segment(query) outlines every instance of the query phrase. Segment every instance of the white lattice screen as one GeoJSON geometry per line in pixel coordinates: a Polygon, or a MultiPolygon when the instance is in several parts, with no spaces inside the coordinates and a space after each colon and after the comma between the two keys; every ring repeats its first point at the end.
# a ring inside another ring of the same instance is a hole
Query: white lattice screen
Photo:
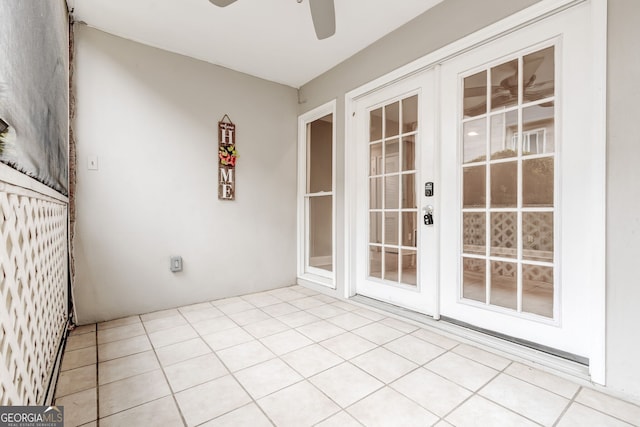
{"type": "Polygon", "coordinates": [[[55,364],[57,351],[65,330],[67,315],[67,282],[68,278],[67,245],[67,202],[0,181],[0,233],[2,240],[0,250],[0,405],[24,405],[43,404],[48,383],[55,364]]]}
{"type": "MultiPolygon", "coordinates": [[[[538,212],[534,213],[524,213],[522,225],[524,229],[523,235],[529,236],[531,240],[523,244],[525,253],[531,260],[533,256],[545,261],[553,261],[553,213],[549,212],[543,213],[538,212]]],[[[515,256],[517,241],[517,218],[515,212],[498,212],[491,214],[491,253],[500,256],[515,256]]],[[[485,254],[486,224],[485,213],[465,213],[463,217],[463,240],[466,253],[485,254]]],[[[533,266],[527,269],[525,279],[553,283],[553,269],[533,266]]],[[[515,273],[514,266],[509,263],[492,263],[493,273],[502,276],[512,277],[515,273]]],[[[465,271],[480,271],[484,263],[479,263],[474,259],[464,258],[465,271]]]]}

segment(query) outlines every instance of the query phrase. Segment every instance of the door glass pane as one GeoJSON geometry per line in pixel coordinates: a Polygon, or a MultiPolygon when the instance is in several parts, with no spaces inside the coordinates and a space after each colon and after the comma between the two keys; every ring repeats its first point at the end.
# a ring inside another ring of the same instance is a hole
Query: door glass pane
{"type": "Polygon", "coordinates": [[[370,136],[369,141],[375,141],[382,139],[382,108],[378,108],[370,112],[370,136]]]}
{"type": "Polygon", "coordinates": [[[399,141],[400,140],[396,139],[385,141],[385,173],[393,173],[398,172],[400,167],[399,148],[399,141]]]}
{"type": "Polygon", "coordinates": [[[402,160],[402,170],[405,171],[415,170],[415,136],[410,136],[406,137],[403,137],[402,142],[402,160]]]}
{"type": "Polygon", "coordinates": [[[523,74],[524,102],[534,101],[554,96],[555,88],[555,67],[554,54],[555,52],[554,45],[523,57],[523,74]]]}
{"type": "Polygon", "coordinates": [[[517,203],[517,162],[506,162],[508,163],[491,164],[491,207],[496,208],[501,208],[508,207],[515,208],[517,203]]]}
{"type": "Polygon", "coordinates": [[[382,143],[375,143],[370,145],[370,175],[379,175],[383,173],[382,164],[382,143]]]}
{"type": "Polygon", "coordinates": [[[553,212],[525,212],[523,215],[522,239],[523,243],[523,258],[526,260],[553,262],[554,256],[554,233],[553,212]]]}
{"type": "Polygon", "coordinates": [[[385,109],[385,124],[386,126],[385,137],[390,137],[394,136],[399,135],[399,120],[400,122],[399,113],[399,102],[395,102],[384,107],[385,109]]]}
{"type": "Polygon", "coordinates": [[[332,227],[332,196],[318,196],[309,198],[309,265],[313,267],[320,268],[328,271],[332,271],[332,238],[333,234],[332,227]]]}
{"type": "Polygon", "coordinates": [[[332,113],[322,118],[311,122],[308,126],[308,130],[310,134],[308,139],[307,164],[308,184],[307,193],[314,193],[332,190],[332,161],[333,157],[332,148],[333,134],[332,113]]]}
{"type": "Polygon", "coordinates": [[[418,126],[418,97],[419,96],[415,95],[408,98],[402,99],[402,123],[403,121],[402,132],[404,133],[416,131],[418,126]]]}
{"type": "Polygon", "coordinates": [[[555,148],[555,144],[554,135],[555,131],[554,120],[554,112],[555,110],[553,101],[529,107],[523,108],[523,122],[522,155],[530,155],[550,153],[554,152],[555,148]]]}
{"type": "Polygon", "coordinates": [[[485,255],[486,251],[486,215],[484,212],[480,213],[474,212],[465,212],[463,215],[463,252],[467,254],[472,254],[485,255]]]}
{"type": "Polygon", "coordinates": [[[491,69],[491,81],[492,85],[491,92],[491,110],[494,111],[514,106],[518,103],[518,59],[501,64],[491,69]]]}
{"type": "Polygon", "coordinates": [[[486,197],[485,189],[486,187],[486,174],[485,176],[486,166],[474,166],[463,169],[463,208],[472,208],[485,207],[486,197]]]}
{"type": "Polygon", "coordinates": [[[518,113],[516,109],[505,113],[499,113],[491,117],[491,160],[513,157],[517,155],[518,113]]]}
{"type": "Polygon", "coordinates": [[[464,78],[464,93],[463,100],[464,118],[472,117],[486,113],[487,95],[487,74],[485,70],[481,72],[464,78]]]}
{"type": "Polygon", "coordinates": [[[382,212],[370,212],[370,230],[369,243],[375,243],[382,244],[382,212]]]}
{"type": "Polygon", "coordinates": [[[491,256],[514,258],[517,257],[517,212],[495,212],[491,214],[491,256]]]}
{"type": "Polygon", "coordinates": [[[522,311],[535,314],[551,318],[553,317],[554,272],[552,267],[523,264],[523,280],[522,311]]]}
{"type": "Polygon", "coordinates": [[[400,280],[402,283],[414,286],[417,286],[417,253],[415,250],[403,249],[401,251],[401,276],[400,280]]]}
{"type": "Polygon", "coordinates": [[[385,176],[385,186],[384,190],[385,194],[385,209],[397,209],[399,206],[399,178],[398,174],[393,176],[385,176]]]}
{"type": "Polygon", "coordinates": [[[383,243],[386,245],[398,245],[399,223],[399,217],[398,212],[385,212],[384,217],[384,224],[385,230],[384,232],[385,238],[383,243]]]}
{"type": "Polygon", "coordinates": [[[490,304],[512,309],[517,309],[517,264],[515,263],[496,261],[491,261],[491,281],[490,304]]]}
{"type": "Polygon", "coordinates": [[[381,279],[382,277],[382,248],[378,246],[369,246],[369,276],[381,279]]]}
{"type": "Polygon", "coordinates": [[[523,207],[553,207],[554,197],[554,157],[545,157],[534,159],[526,160],[522,162],[523,168],[523,207]]]}
{"type": "Polygon", "coordinates": [[[382,209],[382,189],[383,191],[382,184],[383,178],[370,178],[370,209],[382,209]]]}
{"type": "Polygon", "coordinates": [[[387,248],[384,252],[384,267],[385,265],[384,274],[384,279],[387,280],[396,282],[399,281],[398,268],[399,267],[398,260],[398,249],[394,248],[387,248]]]}
{"type": "Polygon", "coordinates": [[[406,174],[402,175],[402,208],[416,208],[417,206],[416,202],[415,179],[415,174],[406,174]]]}
{"type": "Polygon", "coordinates": [[[486,158],[486,120],[483,118],[464,123],[463,128],[463,151],[464,163],[484,161],[486,158]]]}
{"type": "Polygon", "coordinates": [[[417,247],[417,212],[402,212],[402,245],[406,246],[417,247]]]}
{"type": "Polygon", "coordinates": [[[486,263],[484,259],[476,259],[463,257],[463,297],[469,299],[482,302],[486,302],[486,263]]]}

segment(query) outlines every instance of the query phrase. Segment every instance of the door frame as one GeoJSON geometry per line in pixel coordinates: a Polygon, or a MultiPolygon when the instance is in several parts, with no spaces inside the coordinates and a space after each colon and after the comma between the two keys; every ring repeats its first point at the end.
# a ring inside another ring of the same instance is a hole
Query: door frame
{"type": "MultiPolygon", "coordinates": [[[[345,94],[345,166],[357,163],[357,135],[356,104],[359,99],[381,88],[391,85],[415,74],[433,67],[438,68],[440,63],[550,16],[575,6],[586,4],[590,9],[592,18],[593,52],[592,67],[595,84],[589,94],[593,107],[593,119],[591,123],[591,131],[597,144],[590,166],[594,178],[592,182],[593,208],[590,212],[593,226],[590,231],[593,244],[593,251],[588,262],[590,273],[592,294],[589,298],[588,309],[593,320],[591,326],[593,339],[589,356],[589,371],[592,381],[605,385],[606,375],[606,279],[605,275],[606,255],[606,119],[607,13],[607,0],[542,0],[534,5],[433,52],[359,87],[345,94]]],[[[345,231],[344,236],[345,260],[344,279],[345,287],[344,296],[348,298],[355,295],[357,279],[354,263],[357,259],[358,241],[356,226],[358,220],[355,196],[358,178],[356,168],[345,167],[345,231]]],[[[440,317],[438,302],[435,307],[434,319],[440,317]]],[[[436,139],[440,140],[439,129],[436,129],[436,139]]]]}

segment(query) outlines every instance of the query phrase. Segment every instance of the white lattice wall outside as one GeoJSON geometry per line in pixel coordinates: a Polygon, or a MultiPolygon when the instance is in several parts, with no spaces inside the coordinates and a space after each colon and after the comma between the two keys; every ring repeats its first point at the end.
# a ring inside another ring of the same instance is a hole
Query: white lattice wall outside
{"type": "Polygon", "coordinates": [[[55,365],[57,352],[65,330],[67,318],[68,258],[67,232],[68,226],[66,198],[47,195],[0,180],[0,278],[0,405],[24,405],[43,404],[48,383],[55,365]]]}
{"type": "MultiPolygon", "coordinates": [[[[551,262],[553,261],[554,240],[553,231],[553,212],[535,212],[533,213],[523,213],[522,226],[524,230],[522,234],[529,237],[531,241],[523,242],[524,253],[528,258],[551,262]]],[[[515,257],[518,243],[517,218],[516,212],[493,212],[490,217],[491,221],[490,239],[491,243],[491,255],[515,257]]],[[[470,212],[463,215],[463,241],[465,253],[470,253],[484,255],[486,242],[486,214],[470,212]]],[[[553,269],[533,266],[526,269],[525,280],[533,280],[548,283],[553,283],[553,269]]],[[[491,264],[492,273],[500,276],[513,277],[515,273],[515,268],[513,264],[505,262],[491,264]]],[[[478,271],[485,264],[466,257],[463,261],[465,271],[478,271]]]]}

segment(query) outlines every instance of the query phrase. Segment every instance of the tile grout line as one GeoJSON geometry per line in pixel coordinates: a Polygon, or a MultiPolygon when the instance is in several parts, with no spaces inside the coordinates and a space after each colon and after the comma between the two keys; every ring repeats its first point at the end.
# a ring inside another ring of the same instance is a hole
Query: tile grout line
{"type": "MultiPolygon", "coordinates": [[[[388,318],[386,317],[381,318],[383,319],[375,320],[367,318],[371,322],[356,328],[346,330],[342,333],[321,341],[315,341],[311,344],[302,348],[309,347],[313,345],[320,345],[324,348],[338,357],[343,360],[342,362],[326,369],[315,373],[312,376],[304,378],[310,385],[324,395],[340,409],[338,412],[334,413],[315,424],[319,424],[324,421],[325,421],[343,411],[347,414],[359,424],[363,425],[359,420],[351,415],[347,410],[348,408],[353,406],[363,400],[385,388],[388,387],[395,391],[390,385],[392,383],[387,383],[381,379],[363,369],[359,366],[350,361],[354,359],[377,349],[381,348],[396,354],[390,350],[384,348],[384,345],[411,334],[411,332],[407,332],[394,328],[393,329],[404,334],[392,340],[382,344],[376,343],[364,337],[354,333],[355,330],[366,327],[370,325],[377,324],[388,326],[380,322],[388,318]],[[345,407],[341,405],[314,384],[310,379],[315,376],[319,375],[345,363],[346,363],[362,372],[366,375],[370,376],[380,382],[382,385],[363,396],[345,407]],[[330,349],[322,346],[321,342],[329,340],[333,338],[347,334],[348,332],[375,345],[375,347],[354,356],[349,359],[344,358],[330,349]]],[[[401,378],[422,367],[422,365],[416,364],[416,367],[399,378],[401,378]]],[[[297,349],[279,356],[280,358],[285,355],[300,349],[297,349]]],[[[415,364],[415,362],[405,358],[401,355],[398,356],[415,364]]],[[[432,412],[425,408],[422,408],[431,414],[432,412]]],[[[353,311],[347,311],[347,313],[351,313],[353,311]]],[[[295,368],[291,366],[291,367],[295,372],[295,368]]],[[[283,363],[287,363],[285,359],[283,363]]],[[[405,397],[402,393],[398,393],[405,397]]],[[[331,318],[330,317],[322,320],[324,320],[331,318]]],[[[338,315],[331,317],[337,317],[338,315]]]]}
{"type": "MultiPolygon", "coordinates": [[[[325,396],[339,408],[338,412],[333,413],[324,419],[317,422],[317,424],[336,415],[344,410],[340,405],[315,386],[306,376],[299,372],[284,359],[283,356],[292,353],[301,349],[310,347],[320,343],[296,329],[308,324],[306,324],[295,327],[285,325],[291,330],[296,331],[312,341],[310,344],[304,346],[279,355],[273,352],[262,342],[262,338],[266,338],[270,336],[273,336],[286,331],[276,332],[276,333],[259,338],[244,329],[244,326],[238,325],[244,330],[254,337],[254,339],[274,354],[275,358],[270,360],[278,359],[279,360],[288,367],[301,376],[301,380],[295,382],[272,392],[256,400],[245,388],[246,393],[252,398],[253,402],[274,426],[276,425],[264,410],[257,400],[263,399],[287,388],[305,382],[325,396]]],[[[318,317],[319,321],[326,321],[327,318],[321,318],[318,316],[313,315],[313,313],[308,313],[308,309],[304,309],[289,303],[292,301],[309,297],[315,295],[306,295],[303,297],[281,302],[291,305],[297,309],[296,312],[304,312],[313,316],[318,317]]],[[[264,307],[255,307],[267,315],[272,319],[276,319],[282,316],[274,316],[260,309],[264,307]]],[[[229,370],[230,373],[241,386],[244,390],[244,387],[231,371],[229,370]]],[[[260,362],[244,368],[239,371],[258,365],[265,362],[260,362]]],[[[324,302],[318,306],[330,304],[324,302]]],[[[332,368],[330,367],[321,372],[323,372],[332,368]]],[[[309,324],[314,323],[318,321],[308,323],[309,324]]],[[[344,364],[344,359],[338,355],[342,359],[344,364]]],[[[278,296],[271,295],[276,298],[278,296]]],[[[221,415],[213,419],[219,418],[221,415]]],[[[216,351],[212,349],[212,351],[216,351]]],[[[313,375],[319,374],[317,373],[313,375]]]]}
{"type": "Polygon", "coordinates": [[[552,427],[556,427],[568,411],[571,406],[575,403],[575,400],[579,394],[582,389],[582,386],[579,386],[578,389],[568,401],[567,404],[561,413],[553,424],[552,427]]]}
{"type": "Polygon", "coordinates": [[[99,365],[98,344],[99,346],[98,339],[98,325],[96,322],[95,327],[95,366],[96,366],[95,370],[96,398],[96,427],[100,427],[100,397],[99,374],[99,365]]]}
{"type": "MultiPolygon", "coordinates": [[[[299,372],[284,359],[283,360],[283,356],[294,352],[304,348],[310,347],[314,345],[320,345],[320,343],[312,338],[305,335],[296,329],[306,325],[301,325],[297,327],[294,327],[287,325],[289,329],[299,333],[313,341],[309,344],[304,346],[279,355],[274,353],[275,358],[270,360],[278,359],[287,366],[295,372],[301,375],[301,379],[293,383],[279,389],[275,390],[257,400],[263,399],[287,388],[304,382],[308,383],[312,387],[326,397],[340,409],[336,412],[331,414],[324,419],[315,424],[317,424],[336,415],[344,410],[346,413],[346,408],[344,408],[316,386],[308,379],[312,377],[307,377],[303,375],[299,372]]],[[[252,399],[255,404],[263,413],[267,418],[270,421],[275,425],[269,416],[265,412],[261,406],[255,398],[245,389],[247,393],[252,399]]],[[[349,363],[353,366],[359,369],[360,368],[352,364],[347,360],[336,354],[342,361],[342,362],[337,365],[335,365],[313,375],[313,376],[317,375],[343,363],[349,363]]],[[[230,373],[234,378],[241,386],[244,390],[244,386],[237,379],[233,373],[229,370],[230,373]]],[[[308,309],[302,309],[294,305],[298,309],[297,311],[308,313],[308,309]]],[[[254,336],[255,340],[259,341],[263,346],[265,345],[260,338],[254,336]]],[[[385,386],[385,382],[382,382],[383,386],[373,391],[371,394],[379,390],[385,386]]],[[[342,313],[335,316],[330,316],[329,318],[336,317],[340,315],[350,313],[348,312],[342,313]]],[[[319,318],[318,322],[319,321],[326,321],[328,318],[319,318]]],[[[270,318],[276,319],[276,317],[269,314],[270,313],[264,313],[270,316],[270,318]]],[[[350,331],[346,330],[337,336],[345,334],[350,331]]],[[[265,362],[260,362],[251,366],[256,366],[265,362]]],[[[314,295],[307,295],[304,297],[298,299],[300,299],[309,297],[314,295]]],[[[325,305],[329,305],[330,304],[322,302],[324,303],[317,306],[325,305]]],[[[279,332],[267,336],[277,335],[279,332]]],[[[375,323],[372,320],[369,324],[375,323]]],[[[242,369],[247,369],[251,367],[250,366],[242,369]]],[[[224,414],[222,414],[214,419],[218,418],[224,414]]],[[[355,420],[360,424],[361,424],[359,420],[355,420]]],[[[282,302],[289,303],[287,300],[282,302]]],[[[244,331],[244,327],[239,325],[240,326],[244,331]]],[[[215,350],[211,349],[215,354],[215,350]]],[[[312,322],[308,324],[315,323],[316,322],[312,322]]],[[[315,308],[314,306],[309,308],[315,308]]],[[[366,338],[362,337],[362,338],[366,340],[366,338]]],[[[326,340],[333,338],[331,337],[326,340]]],[[[266,338],[266,336],[261,338],[266,338]]],[[[328,348],[327,350],[331,352],[328,348]]],[[[235,346],[231,346],[230,348],[235,346]]],[[[370,351],[374,349],[368,350],[370,351]]],[[[361,354],[365,354],[365,352],[361,354]]]]}
{"type": "MultiPolygon", "coordinates": [[[[163,396],[138,404],[118,411],[101,418],[99,416],[98,421],[103,418],[107,418],[115,415],[123,413],[128,411],[162,399],[168,397],[168,396],[163,396]]],[[[106,385],[132,378],[149,373],[154,371],[156,369],[132,375],[107,383],[102,385],[106,385]]],[[[146,350],[128,355],[117,357],[119,358],[109,359],[107,362],[114,360],[122,359],[130,356],[139,354],[150,351],[154,351],[155,354],[155,350],[152,346],[151,350],[146,350]]],[[[114,343],[125,340],[142,336],[148,337],[145,329],[145,334],[121,339],[119,340],[111,341],[104,344],[109,344],[114,343]]],[[[139,321],[144,328],[143,322],[140,318],[139,321]]],[[[131,326],[137,323],[132,323],[124,326],[131,326]]],[[[98,367],[100,362],[98,362],[97,365],[98,367]]],[[[99,391],[99,384],[97,387],[99,391]]],[[[168,380],[167,385],[169,386],[168,380]]],[[[161,364],[160,367],[162,369],[161,364]]],[[[157,353],[156,356],[157,359],[157,353]]]]}
{"type": "MultiPolygon", "coordinates": [[[[591,406],[588,404],[577,401],[576,399],[582,390],[590,390],[590,388],[583,386],[579,386],[579,388],[574,395],[570,402],[570,405],[577,404],[575,405],[580,405],[621,422],[634,426],[634,425],[616,415],[612,414],[591,406]]],[[[627,403],[634,406],[639,406],[629,402],[609,396],[605,394],[605,396],[618,400],[624,403],[627,403]]],[[[568,406],[565,411],[562,413],[561,417],[564,417],[566,411],[570,408],[568,406]]]]}
{"type": "MultiPolygon", "coordinates": [[[[106,417],[98,418],[98,423],[101,418],[107,418],[115,415],[123,413],[128,411],[162,399],[168,397],[168,395],[166,395],[123,409],[108,415],[106,417]]],[[[132,378],[149,373],[154,371],[156,369],[132,375],[104,384],[105,385],[111,384],[120,381],[132,378]]],[[[115,359],[111,359],[108,361],[114,360],[121,359],[129,356],[144,353],[143,352],[152,351],[156,352],[153,346],[151,350],[147,350],[129,355],[120,357],[115,359]]],[[[128,339],[133,338],[140,336],[147,336],[145,331],[145,335],[138,335],[133,337],[125,338],[120,340],[112,341],[107,344],[128,339]]],[[[130,326],[136,324],[134,323],[123,326],[130,326]]],[[[167,380],[167,385],[171,391],[168,381],[167,380]]],[[[97,389],[99,390],[99,385],[97,385],[97,389]]],[[[143,323],[140,318],[140,323],[143,323]]],[[[161,370],[162,368],[161,364],[160,366],[161,370]]],[[[167,379],[165,375],[165,381],[167,379]]],[[[180,413],[180,414],[182,418],[182,414],[180,413]]],[[[157,359],[157,353],[156,356],[157,359]]]]}
{"type": "MultiPolygon", "coordinates": [[[[472,393],[469,396],[453,408],[447,413],[443,416],[436,414],[415,400],[408,396],[404,395],[404,393],[398,392],[419,406],[432,413],[439,418],[439,422],[442,421],[449,422],[445,420],[445,417],[449,415],[471,398],[475,395],[475,392],[460,384],[450,379],[445,377],[439,373],[434,371],[426,367],[426,365],[442,357],[448,353],[452,353],[458,355],[452,351],[462,343],[459,343],[449,349],[438,346],[444,350],[444,352],[419,366],[419,368],[425,369],[427,371],[468,391],[472,393]]],[[[398,380],[404,377],[405,376],[398,378],[398,380]]],[[[437,345],[433,343],[429,343],[433,345],[437,345]]],[[[421,338],[415,337],[419,339],[421,338]]]]}
{"type": "MultiPolygon", "coordinates": [[[[183,424],[186,427],[188,426],[186,419],[178,402],[176,396],[176,394],[173,389],[166,373],[165,368],[161,362],[157,353],[157,348],[153,344],[149,336],[149,334],[143,320],[141,316],[140,318],[141,322],[147,338],[151,346],[152,351],[153,351],[161,371],[169,389],[173,401],[179,414],[183,424]]],[[[192,326],[177,308],[176,310],[182,318],[186,320],[190,327],[192,326]]]]}
{"type": "MultiPolygon", "coordinates": [[[[448,353],[455,349],[459,344],[449,349],[439,347],[445,350],[445,351],[439,355],[420,365],[415,369],[398,378],[388,385],[394,390],[399,393],[422,408],[428,411],[438,417],[440,421],[446,421],[444,418],[460,406],[474,395],[473,391],[457,383],[450,379],[443,376],[442,375],[427,368],[426,365],[448,353]],[[419,369],[424,369],[431,373],[464,389],[471,392],[471,395],[465,399],[451,410],[444,416],[441,416],[435,413],[410,397],[392,387],[391,384],[407,376],[413,372],[417,371],[419,369]]],[[[438,346],[433,343],[428,343],[434,345],[438,346]]]]}
{"type": "MultiPolygon", "coordinates": [[[[193,326],[187,319],[189,326],[192,327],[198,336],[212,352],[212,353],[224,367],[227,371],[229,376],[231,376],[234,380],[242,389],[251,400],[250,402],[237,408],[235,408],[218,415],[212,419],[206,420],[201,424],[217,419],[238,409],[249,405],[250,404],[254,404],[272,425],[276,427],[276,424],[268,415],[258,403],[256,399],[252,396],[242,383],[236,378],[235,374],[231,371],[227,365],[219,356],[216,351],[193,326]]],[[[212,306],[213,306],[219,310],[240,328],[244,330],[244,328],[238,324],[235,320],[229,317],[227,313],[225,313],[216,306],[215,306],[210,302],[212,306]]],[[[238,298],[258,309],[255,305],[239,297],[238,298]]],[[[194,386],[190,388],[198,387],[200,384],[194,386]]],[[[249,334],[255,339],[258,340],[253,335],[249,334]]],[[[233,345],[227,348],[235,347],[233,345]]],[[[182,412],[179,407],[180,412],[182,412]]]]}
{"type": "MultiPolygon", "coordinates": [[[[449,422],[445,419],[453,413],[474,397],[478,397],[485,398],[476,393],[483,388],[490,382],[494,379],[509,366],[513,362],[510,362],[502,371],[498,371],[497,374],[488,381],[481,387],[477,390],[472,390],[458,384],[458,385],[471,392],[471,393],[468,397],[464,399],[441,417],[441,421],[449,422]]],[[[453,382],[453,381],[433,371],[429,370],[430,371],[444,379],[453,382]]],[[[450,352],[459,345],[456,345],[438,357],[450,352]]],[[[434,360],[438,358],[432,359],[434,360]]]]}
{"type": "MultiPolygon", "coordinates": [[[[421,328],[416,326],[416,329],[408,332],[402,330],[381,322],[387,319],[401,320],[386,316],[376,320],[367,317],[356,313],[355,314],[368,319],[370,322],[356,328],[346,330],[342,333],[324,340],[315,342],[309,346],[316,344],[320,345],[324,348],[344,360],[337,365],[335,365],[306,378],[306,380],[320,392],[326,396],[342,410],[337,413],[343,411],[360,424],[362,424],[358,419],[351,416],[347,409],[364,400],[374,394],[387,387],[414,403],[439,419],[439,416],[421,405],[417,402],[394,389],[390,384],[414,372],[433,360],[437,359],[440,355],[423,364],[419,364],[383,346],[406,336],[410,336],[443,349],[445,354],[449,351],[458,346],[459,344],[448,350],[411,334],[421,328]],[[343,407],[317,387],[309,379],[344,363],[348,363],[355,368],[380,382],[383,385],[358,399],[347,406],[343,407]],[[368,372],[352,362],[352,360],[363,355],[380,348],[388,351],[412,363],[416,364],[416,367],[399,377],[388,383],[368,372]],[[343,335],[350,333],[375,345],[375,347],[354,356],[349,359],[345,359],[340,355],[334,352],[329,348],[322,346],[321,342],[343,335]],[[372,341],[358,334],[353,331],[375,324],[386,326],[403,334],[391,340],[381,344],[372,341]]],[[[338,413],[331,415],[324,420],[326,420],[336,415],[338,413]]],[[[355,310],[353,310],[343,314],[351,313],[355,310]]],[[[331,319],[330,317],[322,320],[331,319]]],[[[337,315],[331,317],[337,317],[337,315]]]]}
{"type": "MultiPolygon", "coordinates": [[[[498,406],[504,409],[538,425],[543,426],[541,422],[536,421],[523,414],[505,406],[502,404],[480,394],[480,392],[502,374],[510,375],[505,372],[507,368],[512,365],[515,361],[511,361],[510,363],[501,370],[483,385],[474,392],[474,396],[485,399],[498,406]]],[[[545,390],[540,387],[537,387],[543,390],[545,390]]]]}

